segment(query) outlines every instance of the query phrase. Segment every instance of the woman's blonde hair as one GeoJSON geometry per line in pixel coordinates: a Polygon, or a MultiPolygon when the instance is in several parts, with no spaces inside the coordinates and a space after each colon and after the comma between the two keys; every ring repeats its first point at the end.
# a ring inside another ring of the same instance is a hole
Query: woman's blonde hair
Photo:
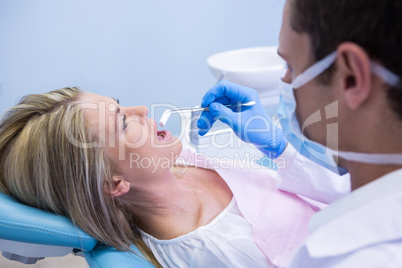
{"type": "Polygon", "coordinates": [[[79,99],[83,92],[76,88],[72,87],[57,90],[43,94],[27,95],[16,105],[7,111],[0,123],[0,190],[14,197],[22,203],[59,214],[68,216],[74,223],[99,241],[107,245],[123,251],[130,251],[130,245],[134,243],[147,258],[155,265],[160,267],[152,253],[141,239],[136,222],[136,218],[130,211],[130,205],[122,199],[109,197],[107,188],[112,186],[111,180],[114,173],[113,164],[105,157],[104,148],[97,146],[78,146],[77,142],[83,145],[95,142],[97,138],[86,130],[86,126],[79,99]]]}

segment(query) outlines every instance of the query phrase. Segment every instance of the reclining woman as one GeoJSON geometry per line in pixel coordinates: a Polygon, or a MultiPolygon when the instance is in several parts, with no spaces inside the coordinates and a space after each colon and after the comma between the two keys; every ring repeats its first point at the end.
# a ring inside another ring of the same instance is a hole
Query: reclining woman
{"type": "Polygon", "coordinates": [[[153,265],[167,267],[284,267],[292,254],[302,242],[307,234],[307,222],[316,210],[296,195],[277,190],[272,169],[225,166],[213,167],[204,157],[183,151],[180,141],[166,132],[157,131],[155,120],[147,118],[148,111],[146,107],[121,107],[114,99],[84,92],[76,88],[64,88],[43,94],[28,95],[6,113],[0,124],[0,190],[26,204],[69,217],[78,226],[102,243],[123,251],[130,251],[130,245],[135,244],[153,265]]]}

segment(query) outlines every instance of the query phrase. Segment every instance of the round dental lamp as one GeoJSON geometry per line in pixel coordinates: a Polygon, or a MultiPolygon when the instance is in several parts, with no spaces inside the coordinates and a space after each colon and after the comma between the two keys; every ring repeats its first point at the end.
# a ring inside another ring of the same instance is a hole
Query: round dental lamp
{"type": "Polygon", "coordinates": [[[277,89],[279,84],[280,78],[284,76],[285,72],[285,63],[277,53],[277,46],[268,46],[266,47],[262,47],[248,48],[228,51],[212,55],[207,59],[207,63],[210,69],[217,80],[226,80],[255,89],[257,91],[262,103],[266,106],[275,105],[279,102],[279,93],[277,89]]]}

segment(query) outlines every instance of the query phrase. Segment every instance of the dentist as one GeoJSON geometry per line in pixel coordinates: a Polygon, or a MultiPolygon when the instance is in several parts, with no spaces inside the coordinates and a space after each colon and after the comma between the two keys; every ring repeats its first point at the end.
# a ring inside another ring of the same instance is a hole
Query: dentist
{"type": "Polygon", "coordinates": [[[255,91],[226,81],[220,82],[207,92],[202,101],[203,108],[209,106],[209,112],[204,112],[198,123],[200,136],[207,133],[216,119],[228,124],[241,139],[250,142],[273,159],[283,157],[287,160],[286,176],[279,171],[278,188],[299,193],[330,205],[313,216],[309,225],[310,235],[295,255],[289,267],[402,267],[402,52],[402,0],[287,0],[284,10],[278,53],[288,64],[287,72],[281,82],[280,89],[281,94],[278,116],[283,130],[276,128],[264,110],[255,91]],[[223,104],[252,101],[258,102],[254,106],[239,112],[226,108],[223,104]],[[352,192],[347,194],[345,187],[338,185],[339,178],[331,174],[345,174],[345,169],[349,172],[352,192]],[[308,177],[309,173],[315,178],[312,182],[308,177]]]}

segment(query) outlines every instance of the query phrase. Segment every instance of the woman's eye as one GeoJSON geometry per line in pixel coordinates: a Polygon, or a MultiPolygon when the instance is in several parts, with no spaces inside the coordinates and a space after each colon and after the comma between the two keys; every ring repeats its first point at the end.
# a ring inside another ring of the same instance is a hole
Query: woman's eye
{"type": "Polygon", "coordinates": [[[127,128],[126,115],[124,115],[122,120],[123,122],[123,130],[125,130],[127,128]]]}

